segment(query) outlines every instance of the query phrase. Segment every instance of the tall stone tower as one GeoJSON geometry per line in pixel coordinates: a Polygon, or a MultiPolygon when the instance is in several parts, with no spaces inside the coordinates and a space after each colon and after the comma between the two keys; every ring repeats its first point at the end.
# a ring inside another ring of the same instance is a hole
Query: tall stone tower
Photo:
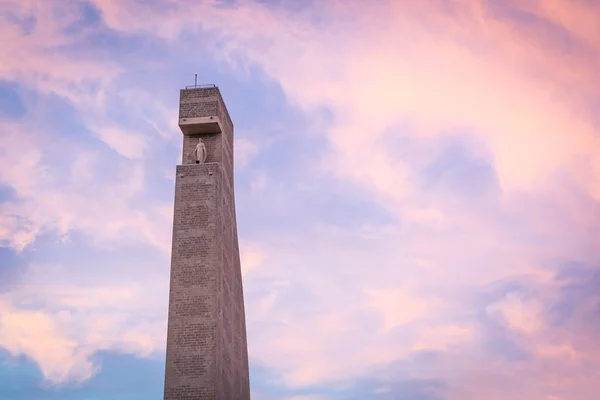
{"type": "Polygon", "coordinates": [[[243,293],[234,199],[233,164],[233,125],[218,88],[212,85],[197,86],[180,90],[179,125],[183,134],[183,147],[182,164],[177,166],[176,175],[169,306],[164,400],[250,400],[248,360],[243,293]],[[200,138],[204,144],[206,158],[197,162],[195,152],[200,138]]]}

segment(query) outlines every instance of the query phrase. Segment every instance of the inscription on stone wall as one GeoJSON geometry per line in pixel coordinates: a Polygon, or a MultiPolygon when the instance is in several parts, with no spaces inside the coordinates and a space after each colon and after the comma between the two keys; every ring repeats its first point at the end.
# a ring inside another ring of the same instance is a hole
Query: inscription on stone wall
{"type": "Polygon", "coordinates": [[[208,224],[210,220],[210,209],[208,205],[195,203],[191,203],[182,207],[178,212],[182,214],[178,226],[178,227],[182,229],[199,228],[205,228],[208,224]]]}
{"type": "MultiPolygon", "coordinates": [[[[208,182],[189,182],[191,183],[183,182],[179,187],[180,192],[178,200],[184,203],[191,203],[200,201],[205,199],[207,200],[211,198],[213,194],[211,188],[212,183],[208,182]]],[[[191,206],[191,204],[182,204],[182,207],[187,207],[191,206]]]]}
{"type": "Polygon", "coordinates": [[[201,377],[207,373],[207,366],[205,362],[205,358],[198,354],[188,353],[180,353],[177,358],[174,359],[173,362],[177,369],[180,375],[187,378],[197,378],[201,377]]]}
{"type": "Polygon", "coordinates": [[[214,327],[205,323],[197,323],[189,322],[186,326],[179,329],[174,336],[173,342],[179,347],[183,348],[186,347],[192,347],[194,351],[200,348],[205,348],[212,345],[215,337],[214,332],[214,327]]]}
{"type": "Polygon", "coordinates": [[[186,317],[197,316],[210,317],[211,313],[213,309],[212,305],[213,301],[212,297],[207,295],[197,295],[185,293],[176,293],[170,297],[170,303],[169,312],[178,317],[186,317]]]}
{"type": "Polygon", "coordinates": [[[205,400],[215,400],[215,393],[213,388],[205,388],[178,386],[180,387],[167,387],[165,390],[165,399],[188,400],[196,400],[200,399],[205,400]]]}
{"type": "Polygon", "coordinates": [[[205,236],[198,236],[194,237],[183,237],[179,238],[178,245],[173,247],[173,249],[175,256],[184,259],[195,257],[198,261],[198,257],[204,258],[208,256],[210,249],[210,243],[209,239],[205,236]]]}
{"type": "Polygon", "coordinates": [[[215,283],[214,273],[211,272],[206,265],[181,265],[180,268],[172,273],[174,282],[175,282],[183,288],[195,287],[200,288],[207,288],[215,283]]]}

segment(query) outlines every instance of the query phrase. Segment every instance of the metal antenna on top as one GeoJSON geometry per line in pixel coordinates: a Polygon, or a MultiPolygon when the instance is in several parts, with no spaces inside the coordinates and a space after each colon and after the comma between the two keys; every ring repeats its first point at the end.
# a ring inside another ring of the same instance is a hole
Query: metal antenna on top
{"type": "Polygon", "coordinates": [[[197,75],[199,74],[195,73],[195,80],[194,85],[195,89],[197,86],[197,75]]]}

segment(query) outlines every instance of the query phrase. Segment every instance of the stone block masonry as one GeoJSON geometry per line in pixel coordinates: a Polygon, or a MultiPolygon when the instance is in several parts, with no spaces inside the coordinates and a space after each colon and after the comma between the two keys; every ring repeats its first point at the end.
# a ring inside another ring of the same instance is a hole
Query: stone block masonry
{"type": "Polygon", "coordinates": [[[233,184],[233,128],[218,88],[182,89],[180,114],[191,118],[213,113],[217,110],[223,123],[223,132],[200,135],[184,135],[182,164],[176,167],[175,202],[174,210],[166,365],[164,400],[249,400],[250,396],[244,303],[235,212],[235,200],[233,184]],[[202,137],[208,152],[207,163],[195,164],[190,156],[198,137],[202,137]]]}

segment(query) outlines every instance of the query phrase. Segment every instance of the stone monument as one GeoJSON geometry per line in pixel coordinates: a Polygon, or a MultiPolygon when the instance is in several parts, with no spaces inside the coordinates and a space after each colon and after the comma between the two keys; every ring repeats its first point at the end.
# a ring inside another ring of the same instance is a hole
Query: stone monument
{"type": "Polygon", "coordinates": [[[180,90],[179,126],[183,134],[183,149],[182,164],[176,167],[176,175],[168,322],[164,400],[250,400],[248,360],[243,292],[235,212],[233,170],[233,125],[218,88],[214,85],[194,86],[180,90]]]}

